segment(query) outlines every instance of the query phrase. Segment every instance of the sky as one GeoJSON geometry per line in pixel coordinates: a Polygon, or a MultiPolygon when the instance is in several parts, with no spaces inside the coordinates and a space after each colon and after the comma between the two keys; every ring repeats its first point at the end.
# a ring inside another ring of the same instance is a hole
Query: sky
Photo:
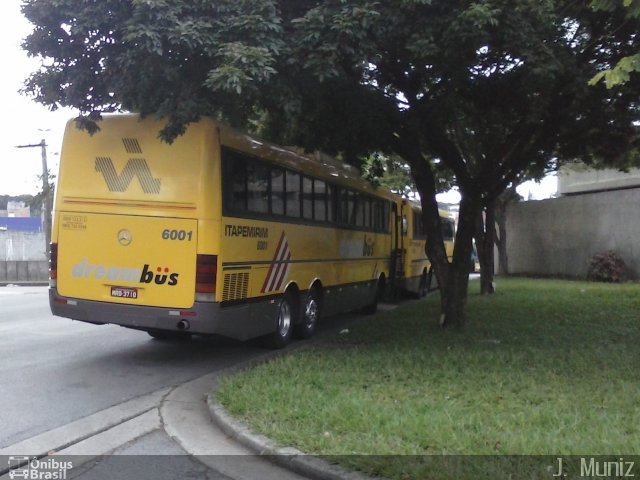
{"type": "MultiPolygon", "coordinates": [[[[19,145],[38,144],[43,138],[47,145],[47,161],[50,172],[56,175],[64,128],[67,120],[75,116],[71,109],[63,109],[53,112],[29,98],[18,93],[27,77],[40,66],[40,60],[28,57],[21,47],[22,40],[31,32],[31,25],[22,15],[20,11],[21,0],[0,0],[0,53],[5,67],[0,78],[0,103],[3,107],[4,118],[0,138],[0,195],[36,194],[40,190],[41,182],[37,177],[42,174],[41,148],[14,148],[19,145]]],[[[518,187],[518,192],[526,199],[540,199],[547,198],[556,192],[557,182],[555,176],[544,179],[542,183],[528,182],[518,187]]],[[[438,195],[439,202],[456,203],[460,198],[456,191],[438,195]]]]}
{"type": "Polygon", "coordinates": [[[1,0],[0,5],[0,51],[4,66],[0,79],[0,102],[4,116],[0,137],[0,194],[18,195],[23,194],[35,194],[41,189],[41,182],[37,176],[42,174],[41,148],[16,149],[17,145],[38,144],[43,138],[48,145],[47,152],[48,165],[51,172],[56,173],[63,131],[67,120],[75,115],[68,109],[51,112],[45,107],[18,93],[26,78],[39,67],[40,63],[37,59],[29,59],[20,45],[31,29],[31,25],[22,15],[20,11],[21,0],[1,0]]]}

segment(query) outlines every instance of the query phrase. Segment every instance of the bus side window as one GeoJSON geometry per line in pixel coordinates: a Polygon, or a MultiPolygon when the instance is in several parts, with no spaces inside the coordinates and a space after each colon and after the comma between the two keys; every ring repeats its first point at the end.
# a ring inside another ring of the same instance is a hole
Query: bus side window
{"type": "Polygon", "coordinates": [[[389,221],[390,217],[389,213],[390,209],[390,203],[386,201],[382,200],[375,200],[374,205],[374,230],[377,232],[389,232],[389,221]]]}
{"type": "Polygon", "coordinates": [[[347,212],[346,223],[351,226],[356,225],[356,193],[350,190],[346,190],[347,198],[347,212]]]}
{"type": "Polygon", "coordinates": [[[302,214],[303,218],[309,220],[313,220],[313,181],[311,178],[304,176],[302,179],[302,214]]]}
{"type": "Polygon", "coordinates": [[[335,189],[333,185],[328,184],[326,185],[327,189],[326,191],[327,193],[327,221],[334,223],[335,219],[336,212],[335,189]]]}
{"type": "Polygon", "coordinates": [[[247,207],[250,212],[265,213],[269,213],[269,197],[268,193],[269,187],[269,171],[268,166],[254,162],[247,162],[247,207]]]}
{"type": "Polygon", "coordinates": [[[380,232],[383,231],[384,220],[383,219],[382,205],[382,201],[375,199],[373,205],[373,227],[376,232],[380,232]]]}
{"type": "Polygon", "coordinates": [[[346,188],[340,187],[338,190],[338,218],[337,220],[339,224],[348,224],[349,220],[349,209],[348,196],[349,192],[346,188]]]}
{"type": "Polygon", "coordinates": [[[286,174],[286,215],[289,217],[300,218],[300,210],[301,206],[300,201],[300,176],[298,173],[287,171],[286,174]]]}
{"type": "Polygon", "coordinates": [[[453,224],[451,221],[447,220],[443,220],[442,223],[442,232],[443,240],[446,241],[453,241],[454,237],[454,231],[453,224]]]}
{"type": "Polygon", "coordinates": [[[284,170],[277,168],[273,168],[271,171],[271,213],[275,215],[285,215],[284,205],[285,207],[285,181],[284,179],[285,175],[284,170]]]}
{"type": "Polygon", "coordinates": [[[326,185],[324,181],[318,180],[314,180],[314,191],[313,195],[314,209],[314,217],[316,221],[325,222],[327,219],[327,200],[326,185]]]}
{"type": "Polygon", "coordinates": [[[422,212],[418,210],[413,210],[413,238],[423,240],[421,239],[426,239],[426,234],[423,221],[422,212]]]}
{"type": "Polygon", "coordinates": [[[361,199],[363,200],[364,212],[364,227],[367,229],[373,229],[371,206],[372,201],[371,197],[367,196],[362,196],[361,199]]]}
{"type": "Polygon", "coordinates": [[[246,191],[247,185],[246,161],[238,157],[234,156],[226,159],[230,168],[231,192],[230,204],[229,206],[232,211],[240,212],[247,210],[247,195],[246,191]]]}
{"type": "Polygon", "coordinates": [[[355,192],[354,197],[355,206],[354,204],[355,214],[355,225],[361,228],[365,226],[364,221],[364,196],[355,192]]]}

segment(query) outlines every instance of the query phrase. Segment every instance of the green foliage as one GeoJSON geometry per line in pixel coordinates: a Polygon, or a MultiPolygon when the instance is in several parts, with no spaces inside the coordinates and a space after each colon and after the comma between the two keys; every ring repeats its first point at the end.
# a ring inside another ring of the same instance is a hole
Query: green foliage
{"type": "Polygon", "coordinates": [[[416,192],[416,188],[412,180],[409,168],[401,159],[389,157],[379,153],[374,153],[363,160],[362,167],[362,176],[375,185],[382,185],[397,194],[406,198],[416,192]]]}
{"type": "Polygon", "coordinates": [[[591,4],[595,11],[613,12],[623,7],[627,9],[626,14],[632,17],[640,17],[640,0],[592,0],[591,4]]]}
{"type": "Polygon", "coordinates": [[[12,201],[23,202],[27,205],[31,205],[34,197],[32,195],[28,195],[23,195],[14,196],[8,195],[0,195],[0,210],[6,210],[8,202],[12,201]]]}
{"type": "Polygon", "coordinates": [[[589,81],[589,85],[594,86],[603,79],[608,89],[625,83],[630,80],[630,74],[634,72],[640,72],[640,53],[632,56],[622,58],[613,68],[600,72],[589,81]]]}
{"type": "Polygon", "coordinates": [[[45,65],[28,79],[24,91],[38,101],[55,109],[61,106],[75,106],[86,116],[80,124],[92,130],[101,113],[124,109],[168,117],[171,122],[162,134],[168,141],[183,132],[186,124],[204,115],[226,115],[231,123],[247,116],[242,105],[236,106],[231,95],[242,95],[247,102],[255,101],[254,95],[263,91],[265,84],[275,73],[274,65],[283,48],[281,21],[275,1],[266,0],[258,1],[140,1],[124,2],[113,0],[79,3],[73,0],[27,0],[23,6],[23,12],[35,26],[33,33],[25,40],[24,47],[30,54],[45,57],[45,65]]]}
{"type": "MultiPolygon", "coordinates": [[[[640,72],[640,53],[636,53],[619,59],[613,66],[602,71],[597,74],[589,81],[589,85],[593,86],[603,80],[608,89],[627,83],[631,78],[630,74],[634,72],[640,72]]],[[[636,19],[640,18],[640,0],[592,0],[592,6],[596,11],[613,12],[619,11],[622,8],[626,9],[625,14],[628,19],[636,19]]]]}
{"type": "Polygon", "coordinates": [[[619,283],[624,281],[626,277],[626,266],[624,260],[616,252],[610,251],[603,251],[593,255],[589,262],[587,277],[589,280],[602,282],[615,283],[619,283]]]}
{"type": "MultiPolygon", "coordinates": [[[[398,195],[408,198],[414,198],[417,191],[417,189],[411,175],[411,168],[404,160],[396,155],[386,155],[376,152],[363,159],[361,167],[363,177],[375,185],[382,185],[398,195]]],[[[437,193],[445,192],[451,189],[453,185],[451,177],[446,171],[440,171],[437,180],[437,193]]]]}
{"type": "Polygon", "coordinates": [[[23,45],[30,54],[44,57],[43,67],[29,78],[24,91],[49,107],[74,106],[85,116],[81,123],[91,129],[100,113],[125,109],[167,117],[172,121],[162,135],[169,140],[182,132],[186,123],[210,114],[242,127],[266,111],[264,132],[277,141],[337,153],[352,161],[376,151],[404,155],[398,144],[416,140],[426,156],[440,159],[465,190],[481,196],[495,196],[526,167],[545,166],[563,150],[568,157],[595,150],[611,159],[621,158],[629,141],[611,149],[611,138],[629,138],[631,128],[621,112],[604,103],[604,92],[580,89],[580,80],[592,77],[603,56],[611,57],[622,39],[632,46],[638,41],[627,34],[634,24],[615,35],[602,36],[607,15],[594,16],[590,9],[548,0],[543,2],[495,0],[487,3],[453,4],[425,1],[403,1],[399,5],[366,0],[348,2],[195,0],[75,2],[71,0],[26,0],[22,10],[35,27],[23,45]],[[585,50],[596,42],[601,48],[585,50]],[[611,129],[612,114],[618,116],[611,129]]]}
{"type": "MultiPolygon", "coordinates": [[[[569,0],[493,0],[482,2],[437,2],[425,0],[381,1],[249,0],[111,0],[80,2],[73,0],[25,0],[22,11],[35,26],[23,45],[30,54],[43,57],[43,66],[28,79],[24,91],[49,107],[74,106],[83,114],[79,124],[93,131],[101,113],[125,109],[168,118],[169,123],[160,135],[169,142],[183,132],[188,123],[208,114],[242,128],[259,124],[261,133],[275,142],[333,154],[355,164],[375,152],[401,157],[410,167],[424,208],[430,258],[439,276],[444,299],[449,288],[451,271],[466,279],[474,220],[480,208],[492,203],[508,186],[536,176],[565,160],[579,158],[588,164],[597,160],[610,166],[629,165],[630,152],[639,145],[638,79],[633,76],[613,93],[603,86],[589,87],[587,82],[600,71],[639,51],[638,17],[593,10],[586,3],[569,0]],[[463,198],[453,265],[448,263],[441,236],[436,201],[438,178],[453,179],[463,198]]],[[[638,0],[626,0],[633,12],[638,0]]]]}

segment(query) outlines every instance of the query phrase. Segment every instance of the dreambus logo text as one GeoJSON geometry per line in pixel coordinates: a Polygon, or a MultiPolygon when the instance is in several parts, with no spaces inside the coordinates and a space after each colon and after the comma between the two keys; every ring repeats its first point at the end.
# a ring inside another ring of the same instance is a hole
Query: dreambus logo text
{"type": "Polygon", "coordinates": [[[178,285],[179,273],[172,273],[168,267],[159,266],[154,269],[151,268],[149,264],[145,264],[142,269],[136,268],[125,268],[90,264],[88,259],[83,259],[80,263],[74,266],[72,270],[72,277],[78,279],[90,279],[115,281],[133,283],[152,284],[173,286],[178,285]]]}

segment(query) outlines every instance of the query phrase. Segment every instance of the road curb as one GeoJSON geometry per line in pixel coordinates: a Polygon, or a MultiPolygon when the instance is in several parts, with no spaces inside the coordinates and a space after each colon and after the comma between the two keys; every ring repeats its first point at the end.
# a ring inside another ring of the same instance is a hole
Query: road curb
{"type": "Polygon", "coordinates": [[[349,471],[318,458],[304,453],[293,447],[282,447],[278,445],[271,439],[252,431],[249,426],[231,416],[217,399],[216,394],[221,380],[290,353],[298,348],[294,348],[258,358],[220,372],[206,397],[206,402],[213,422],[228,436],[249,450],[259,455],[268,457],[271,461],[298,474],[314,480],[373,480],[372,478],[357,472],[349,471]]]}

